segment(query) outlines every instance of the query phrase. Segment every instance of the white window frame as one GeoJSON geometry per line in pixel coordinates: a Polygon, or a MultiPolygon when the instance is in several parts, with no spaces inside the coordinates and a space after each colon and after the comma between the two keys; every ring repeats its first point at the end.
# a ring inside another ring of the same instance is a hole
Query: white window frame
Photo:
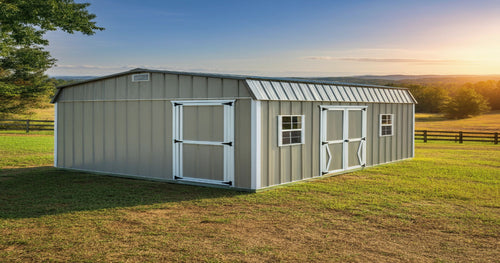
{"type": "Polygon", "coordinates": [[[379,135],[380,137],[384,137],[393,136],[394,134],[394,114],[380,114],[379,117],[379,135]],[[386,115],[390,116],[391,122],[390,124],[383,124],[382,122],[383,116],[388,116],[386,115]],[[391,127],[391,132],[392,133],[383,135],[382,133],[383,127],[391,127]]]}
{"type": "Polygon", "coordinates": [[[305,115],[278,115],[278,145],[279,147],[286,146],[300,145],[305,143],[305,119],[305,115]],[[282,121],[283,117],[301,117],[301,128],[299,129],[287,129],[283,130],[282,127],[282,121]],[[283,139],[282,134],[286,131],[300,131],[301,133],[301,142],[297,143],[283,144],[282,139],[283,139]]]}

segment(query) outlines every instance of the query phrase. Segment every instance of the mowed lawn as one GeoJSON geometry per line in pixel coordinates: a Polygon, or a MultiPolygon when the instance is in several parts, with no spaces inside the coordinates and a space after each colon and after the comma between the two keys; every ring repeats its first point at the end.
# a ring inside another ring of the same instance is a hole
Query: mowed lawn
{"type": "Polygon", "coordinates": [[[258,193],[247,193],[225,190],[119,178],[58,170],[47,166],[52,164],[52,136],[0,135],[0,262],[48,261],[81,262],[110,261],[142,262],[146,261],[219,262],[273,262],[277,261],[304,262],[379,262],[383,261],[438,262],[497,262],[500,257],[500,147],[492,144],[418,143],[414,159],[376,167],[338,176],[298,183],[258,193]]]}

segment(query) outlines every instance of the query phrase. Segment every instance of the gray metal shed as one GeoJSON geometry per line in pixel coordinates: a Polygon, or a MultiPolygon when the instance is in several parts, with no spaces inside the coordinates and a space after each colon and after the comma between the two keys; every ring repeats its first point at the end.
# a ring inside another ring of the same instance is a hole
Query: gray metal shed
{"type": "Polygon", "coordinates": [[[55,105],[55,167],[123,176],[192,184],[199,184],[249,190],[257,190],[285,183],[406,159],[414,156],[414,99],[407,89],[399,88],[296,79],[274,78],[136,69],[129,71],[59,87],[53,101],[55,105]]]}

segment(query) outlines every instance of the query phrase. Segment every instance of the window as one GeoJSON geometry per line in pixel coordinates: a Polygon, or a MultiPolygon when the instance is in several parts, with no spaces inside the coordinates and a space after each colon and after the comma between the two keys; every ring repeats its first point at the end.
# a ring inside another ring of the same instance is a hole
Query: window
{"type": "Polygon", "coordinates": [[[282,115],[278,116],[279,140],[278,145],[281,146],[293,145],[300,144],[304,143],[304,115],[282,115]]]}
{"type": "Polygon", "coordinates": [[[392,136],[393,134],[393,114],[381,114],[380,117],[380,136],[392,136]]]}

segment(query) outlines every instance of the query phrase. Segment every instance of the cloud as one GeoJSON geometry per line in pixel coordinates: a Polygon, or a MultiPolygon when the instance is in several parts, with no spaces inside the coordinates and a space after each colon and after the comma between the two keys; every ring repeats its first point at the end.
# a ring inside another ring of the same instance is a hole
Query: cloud
{"type": "Polygon", "coordinates": [[[311,56],[303,58],[309,60],[324,60],[347,61],[357,62],[384,63],[409,63],[432,64],[449,64],[462,63],[467,61],[459,60],[446,60],[426,59],[422,59],[400,58],[342,58],[326,56],[311,56]]]}

